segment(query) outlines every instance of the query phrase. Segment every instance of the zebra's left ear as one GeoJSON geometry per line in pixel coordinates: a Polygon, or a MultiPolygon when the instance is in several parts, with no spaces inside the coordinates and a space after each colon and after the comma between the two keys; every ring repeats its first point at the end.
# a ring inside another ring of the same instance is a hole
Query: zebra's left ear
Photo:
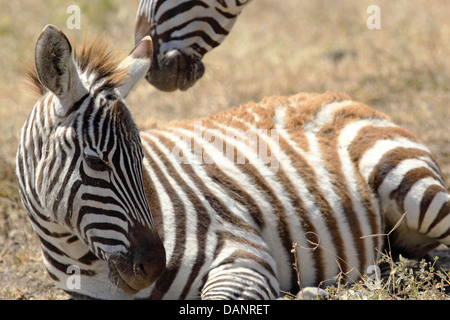
{"type": "Polygon", "coordinates": [[[119,68],[128,68],[128,77],[123,84],[119,89],[121,95],[124,99],[142,77],[146,74],[151,64],[151,60],[153,53],[153,45],[150,36],[146,36],[139,42],[131,52],[127,58],[126,58],[120,63],[119,68]]]}

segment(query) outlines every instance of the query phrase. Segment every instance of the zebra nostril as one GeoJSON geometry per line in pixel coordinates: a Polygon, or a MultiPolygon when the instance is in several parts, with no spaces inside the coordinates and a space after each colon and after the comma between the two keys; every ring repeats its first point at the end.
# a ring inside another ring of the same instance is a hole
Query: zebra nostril
{"type": "Polygon", "coordinates": [[[145,261],[141,261],[141,262],[136,263],[134,267],[135,274],[138,276],[139,275],[145,278],[151,275],[152,271],[152,267],[150,262],[145,261]]]}
{"type": "Polygon", "coordinates": [[[129,249],[130,256],[127,258],[132,268],[135,280],[139,282],[139,287],[146,287],[148,286],[161,276],[165,269],[165,251],[161,240],[156,232],[151,232],[140,224],[136,224],[131,227],[133,238],[132,246],[129,249]]]}
{"type": "Polygon", "coordinates": [[[158,252],[160,250],[150,250],[152,251],[136,252],[133,261],[133,271],[136,277],[140,279],[144,282],[153,283],[162,273],[165,268],[165,259],[160,259],[158,252]]]}

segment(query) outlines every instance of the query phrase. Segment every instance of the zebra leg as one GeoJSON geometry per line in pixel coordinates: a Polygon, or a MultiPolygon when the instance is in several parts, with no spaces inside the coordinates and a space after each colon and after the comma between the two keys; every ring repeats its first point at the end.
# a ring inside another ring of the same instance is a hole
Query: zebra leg
{"type": "Polygon", "coordinates": [[[440,243],[450,246],[450,196],[443,183],[439,168],[427,149],[415,139],[402,137],[403,138],[379,140],[362,156],[359,166],[370,187],[377,192],[382,210],[385,216],[386,225],[388,233],[395,225],[396,229],[389,238],[392,248],[398,253],[411,257],[420,258],[440,243]]]}
{"type": "Polygon", "coordinates": [[[236,300],[234,299],[255,300],[274,299],[278,297],[280,292],[279,285],[274,269],[270,266],[268,262],[248,256],[246,257],[239,253],[236,255],[230,256],[218,266],[212,269],[208,274],[205,284],[202,289],[201,296],[202,300],[236,300]]]}

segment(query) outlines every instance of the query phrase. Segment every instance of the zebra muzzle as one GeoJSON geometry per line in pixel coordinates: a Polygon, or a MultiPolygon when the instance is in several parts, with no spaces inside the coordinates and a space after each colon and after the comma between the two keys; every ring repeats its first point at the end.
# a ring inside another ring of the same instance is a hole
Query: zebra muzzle
{"type": "Polygon", "coordinates": [[[203,76],[205,69],[200,57],[183,53],[177,50],[172,50],[163,54],[157,54],[153,57],[152,64],[146,78],[151,84],[160,90],[167,91],[174,91],[178,89],[184,91],[191,87],[203,76]]]}
{"type": "Polygon", "coordinates": [[[109,278],[112,283],[124,291],[129,294],[135,294],[141,290],[147,288],[161,276],[165,269],[166,264],[164,247],[158,235],[154,232],[148,230],[143,234],[139,232],[133,234],[135,238],[129,250],[126,254],[122,253],[111,255],[108,260],[109,272],[110,270],[109,278]]]}

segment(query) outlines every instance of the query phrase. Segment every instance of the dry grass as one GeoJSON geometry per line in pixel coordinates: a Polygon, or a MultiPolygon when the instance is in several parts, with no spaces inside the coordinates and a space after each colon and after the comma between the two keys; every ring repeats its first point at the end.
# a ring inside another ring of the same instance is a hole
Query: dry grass
{"type": "MultiPolygon", "coordinates": [[[[271,95],[288,95],[303,91],[342,91],[359,100],[387,113],[398,123],[408,128],[427,143],[441,166],[447,185],[450,185],[450,104],[450,45],[450,23],[448,16],[450,5],[449,0],[395,0],[342,0],[338,2],[319,0],[285,1],[257,0],[247,8],[224,44],[205,57],[206,75],[195,87],[186,92],[162,93],[142,82],[128,100],[131,111],[140,124],[148,123],[152,118],[165,120],[200,116],[271,95]],[[366,26],[366,8],[373,3],[381,7],[382,30],[368,30],[366,26]]],[[[0,299],[34,299],[64,298],[65,294],[53,289],[41,263],[38,243],[19,201],[14,175],[14,158],[22,125],[35,102],[35,97],[23,86],[21,69],[24,60],[32,61],[36,39],[45,25],[51,23],[61,27],[68,36],[80,44],[86,31],[90,35],[98,33],[108,38],[125,56],[133,46],[134,19],[138,4],[137,0],[124,2],[119,0],[77,1],[54,0],[42,2],[26,0],[0,2],[0,131],[0,279],[0,299]],[[67,17],[66,8],[77,3],[82,11],[81,30],[66,30],[65,25],[67,17]]]]}
{"type": "Polygon", "coordinates": [[[400,257],[399,261],[394,261],[391,256],[384,254],[380,260],[380,266],[385,269],[380,278],[372,277],[365,275],[358,281],[350,286],[338,284],[326,287],[327,298],[331,300],[450,300],[450,296],[445,292],[449,285],[449,273],[436,268],[436,264],[439,260],[437,256],[434,261],[427,261],[423,259],[419,261],[413,261],[400,257]]]}

